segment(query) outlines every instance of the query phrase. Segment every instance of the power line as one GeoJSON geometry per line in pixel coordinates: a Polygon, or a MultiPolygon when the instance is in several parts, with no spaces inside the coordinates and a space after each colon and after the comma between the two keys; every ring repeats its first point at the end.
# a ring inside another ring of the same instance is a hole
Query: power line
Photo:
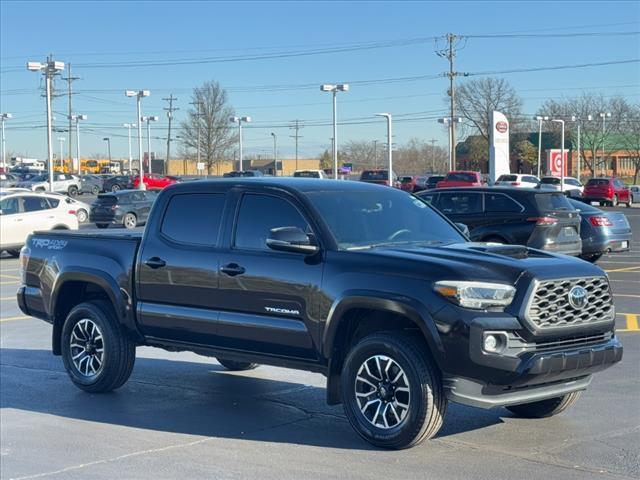
{"type": "MultiPolygon", "coordinates": [[[[68,138],[68,158],[72,160],[72,136],[73,132],[72,107],[72,82],[79,79],[79,77],[72,77],[72,66],[70,62],[68,65],[68,76],[62,79],[68,81],[68,119],[69,123],[68,138]]],[[[80,162],[80,159],[77,160],[80,162]]]]}
{"type": "Polygon", "coordinates": [[[543,67],[538,67],[515,69],[474,72],[465,74],[468,76],[480,76],[500,74],[518,73],[540,71],[547,71],[568,69],[592,67],[612,65],[636,63],[640,62],[640,59],[636,58],[636,59],[590,63],[566,65],[562,65],[543,67]]]}

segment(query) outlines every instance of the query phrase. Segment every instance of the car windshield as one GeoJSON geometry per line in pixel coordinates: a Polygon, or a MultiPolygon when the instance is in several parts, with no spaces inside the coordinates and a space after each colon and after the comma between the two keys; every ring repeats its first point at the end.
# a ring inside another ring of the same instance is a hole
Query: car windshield
{"type": "Polygon", "coordinates": [[[28,178],[30,179],[28,180],[34,182],[39,182],[48,181],[48,175],[39,175],[28,178]]]}
{"type": "Polygon", "coordinates": [[[540,182],[543,184],[555,185],[559,185],[560,183],[560,178],[552,177],[543,177],[540,182]]]}
{"type": "Polygon", "coordinates": [[[463,173],[457,172],[455,173],[451,173],[446,176],[446,181],[453,181],[472,182],[476,182],[477,179],[475,175],[468,173],[463,173]]]}
{"type": "Polygon", "coordinates": [[[562,210],[569,210],[573,212],[574,208],[567,197],[562,193],[559,192],[555,193],[541,193],[535,195],[535,200],[540,212],[550,212],[562,210]]]}
{"type": "Polygon", "coordinates": [[[375,181],[384,180],[388,180],[388,172],[385,170],[381,170],[377,171],[373,170],[367,170],[369,171],[364,171],[361,176],[361,180],[365,181],[368,180],[377,180],[375,181]]]}
{"type": "Polygon", "coordinates": [[[515,181],[517,180],[517,176],[515,175],[501,175],[498,179],[497,181],[515,181]]]}
{"type": "Polygon", "coordinates": [[[294,172],[294,177],[311,178],[319,178],[320,176],[319,172],[315,171],[298,171],[294,172]]]}
{"type": "Polygon", "coordinates": [[[452,225],[422,201],[399,190],[392,189],[375,191],[320,191],[308,192],[307,196],[325,221],[335,240],[341,250],[354,250],[372,248],[377,246],[420,245],[448,244],[467,241],[452,225]]]}
{"type": "Polygon", "coordinates": [[[590,179],[587,184],[587,186],[608,186],[609,184],[609,180],[607,179],[590,179]]]}

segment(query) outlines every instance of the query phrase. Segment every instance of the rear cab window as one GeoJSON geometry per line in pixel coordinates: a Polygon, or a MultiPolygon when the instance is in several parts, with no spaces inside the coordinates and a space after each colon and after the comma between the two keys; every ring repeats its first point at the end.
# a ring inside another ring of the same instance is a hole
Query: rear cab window
{"type": "Polygon", "coordinates": [[[164,213],[160,231],[168,239],[180,244],[186,244],[208,246],[216,246],[225,204],[225,195],[221,193],[190,193],[175,195],[171,197],[164,213]]]}
{"type": "Polygon", "coordinates": [[[591,179],[587,182],[587,186],[608,186],[609,184],[609,180],[607,179],[591,179]]]}
{"type": "Polygon", "coordinates": [[[445,181],[452,181],[473,182],[477,182],[478,178],[474,174],[468,173],[464,173],[456,172],[458,173],[453,173],[447,174],[446,178],[445,176],[445,181]]]}
{"type": "Polygon", "coordinates": [[[361,178],[361,180],[373,180],[377,181],[388,180],[388,172],[383,170],[376,171],[374,170],[366,170],[362,173],[361,178]]]}

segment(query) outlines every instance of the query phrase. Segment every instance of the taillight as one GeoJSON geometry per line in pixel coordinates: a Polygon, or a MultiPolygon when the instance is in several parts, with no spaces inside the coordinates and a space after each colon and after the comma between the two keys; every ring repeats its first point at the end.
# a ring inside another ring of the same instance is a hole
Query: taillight
{"type": "Polygon", "coordinates": [[[545,226],[556,224],[558,220],[556,218],[543,216],[544,217],[531,217],[527,218],[527,222],[528,221],[536,222],[536,225],[545,226]]]}
{"type": "Polygon", "coordinates": [[[609,185],[607,189],[608,195],[608,196],[613,197],[614,193],[614,191],[613,187],[609,185]]]}
{"type": "Polygon", "coordinates": [[[520,182],[511,182],[511,186],[519,186],[520,184],[520,182]]]}
{"type": "Polygon", "coordinates": [[[609,227],[613,225],[613,224],[610,219],[606,217],[592,216],[593,217],[589,217],[589,220],[592,225],[596,227],[609,227]]]}
{"type": "Polygon", "coordinates": [[[20,251],[19,262],[20,262],[19,273],[22,283],[26,284],[26,278],[27,266],[31,252],[29,247],[25,244],[20,251]]]}
{"type": "Polygon", "coordinates": [[[69,210],[68,213],[72,215],[76,215],[76,211],[74,210],[69,210]]]}

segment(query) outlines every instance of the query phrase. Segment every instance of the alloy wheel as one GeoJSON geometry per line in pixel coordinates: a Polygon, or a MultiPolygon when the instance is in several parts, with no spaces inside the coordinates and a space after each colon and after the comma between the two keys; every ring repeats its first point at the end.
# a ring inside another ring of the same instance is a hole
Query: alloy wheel
{"type": "Polygon", "coordinates": [[[96,376],[101,372],[104,362],[104,341],[102,333],[100,329],[96,323],[90,319],[85,318],[78,321],[73,328],[70,338],[70,345],[71,359],[78,372],[85,377],[91,378],[96,376]]]}
{"type": "Polygon", "coordinates": [[[396,427],[404,421],[409,410],[410,402],[410,387],[406,373],[396,361],[386,355],[374,355],[363,362],[358,371],[355,381],[355,391],[356,401],[361,413],[369,423],[378,428],[389,429],[396,427]]]}

